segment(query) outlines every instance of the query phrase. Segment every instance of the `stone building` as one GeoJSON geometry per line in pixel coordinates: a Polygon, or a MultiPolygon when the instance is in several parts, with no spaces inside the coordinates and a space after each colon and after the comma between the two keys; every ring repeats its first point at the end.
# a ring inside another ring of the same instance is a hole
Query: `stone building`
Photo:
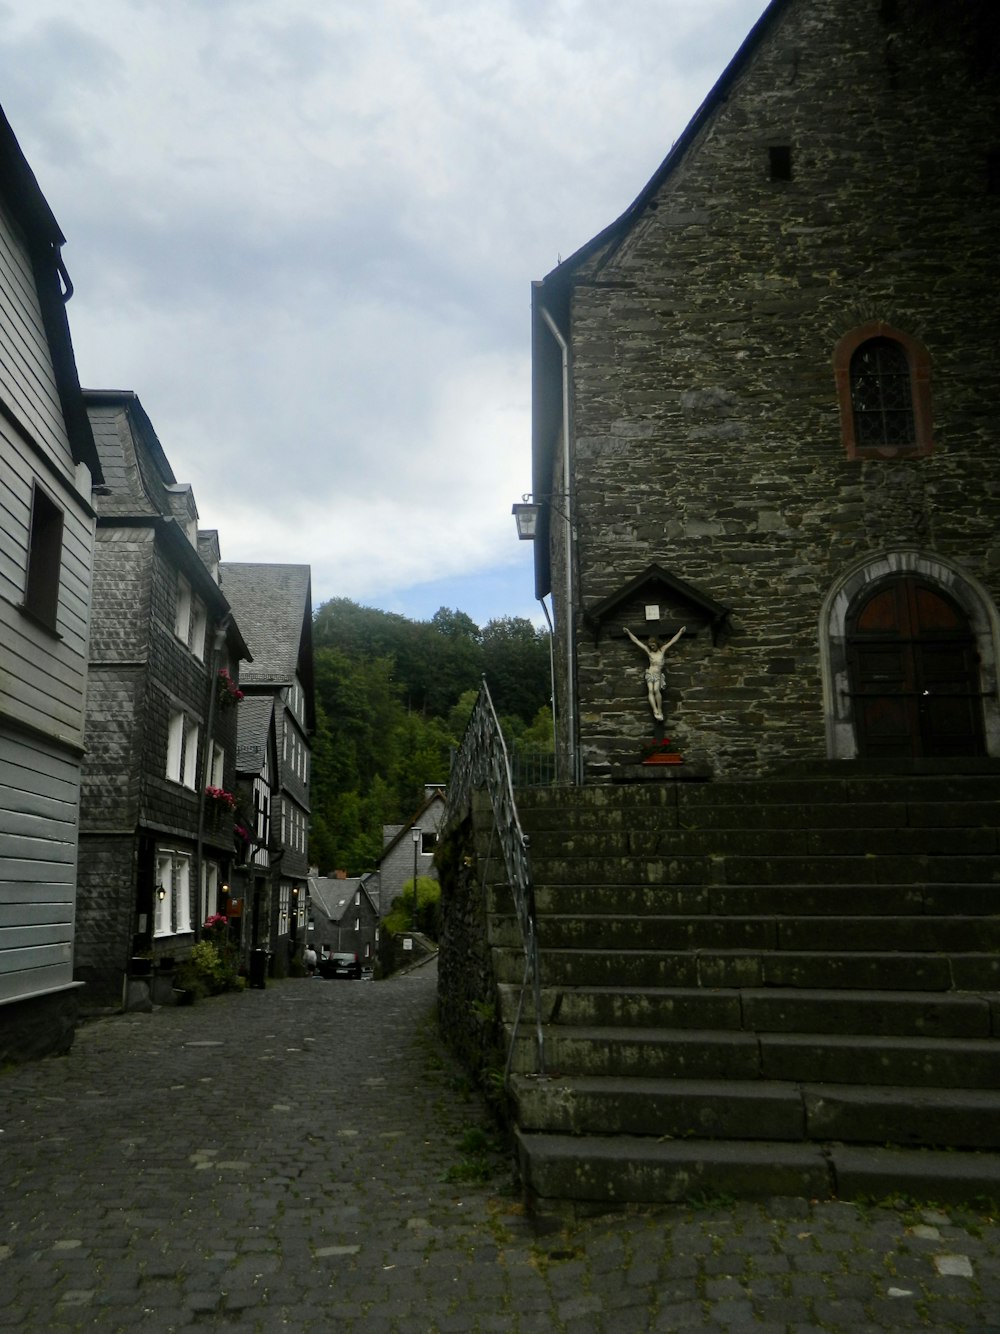
{"type": "Polygon", "coordinates": [[[377,875],[369,872],[359,877],[349,877],[342,873],[329,877],[309,876],[309,902],[307,938],[320,957],[327,953],[354,953],[361,968],[373,968],[378,949],[379,935],[379,917],[377,903],[371,891],[377,884],[377,875]]]}
{"type": "MultiPolygon", "coordinates": [[[[241,673],[240,684],[248,702],[266,697],[273,703],[274,772],[269,771],[270,803],[266,873],[260,864],[256,868],[258,913],[266,903],[267,925],[258,920],[253,929],[255,942],[262,948],[266,936],[273,959],[272,967],[279,973],[302,947],[305,932],[309,838],[310,738],[315,728],[312,633],[311,573],[308,565],[223,562],[220,567],[221,584],[253,654],[253,663],[241,673]]],[[[251,737],[248,724],[255,715],[247,711],[248,731],[239,738],[247,754],[251,745],[261,754],[259,727],[251,737]]]]}
{"type": "Polygon", "coordinates": [[[624,214],[533,287],[533,466],[536,596],[552,596],[556,625],[559,749],[577,782],[622,777],[661,731],[646,704],[645,655],[623,632],[668,639],[686,627],[666,657],[666,731],[688,764],[720,776],[760,773],[793,762],[865,760],[898,765],[999,755],[1000,441],[1000,312],[995,268],[1000,238],[1000,69],[997,10],[976,0],[773,0],[656,173],[624,214]]]}
{"type": "Polygon", "coordinates": [[[219,793],[232,794],[235,777],[236,718],[231,685],[249,654],[218,583],[218,542],[215,533],[197,533],[197,511],[190,486],[177,483],[151,423],[136,395],[127,391],[86,391],[87,406],[106,482],[97,499],[97,530],[80,832],[80,861],[75,976],[86,985],[86,1005],[144,1005],[170,998],[174,968],[190,950],[206,917],[219,910],[234,853],[233,810],[219,793]]]}
{"type": "Polygon", "coordinates": [[[429,787],[419,808],[404,824],[383,826],[383,850],[378,863],[378,906],[380,917],[384,917],[391,911],[394,900],[401,896],[405,886],[412,882],[416,869],[416,876],[437,879],[437,872],[434,861],[439,829],[444,819],[446,803],[444,789],[440,787],[429,787]]]}
{"type": "Polygon", "coordinates": [[[73,945],[77,892],[78,822],[94,536],[93,491],[101,482],[101,469],[81,394],[66,315],[72,288],[61,254],[64,238],[5,118],[0,111],[0,447],[0,916],[0,1062],[68,1049],[74,1037],[79,988],[73,979],[73,945]]]}

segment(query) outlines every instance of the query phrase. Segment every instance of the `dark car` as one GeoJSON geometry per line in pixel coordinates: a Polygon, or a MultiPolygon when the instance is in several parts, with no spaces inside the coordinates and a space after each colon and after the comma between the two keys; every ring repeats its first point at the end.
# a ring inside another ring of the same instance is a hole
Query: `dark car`
{"type": "Polygon", "coordinates": [[[333,954],[324,959],[320,959],[319,968],[321,976],[325,978],[344,978],[359,979],[361,975],[361,964],[357,954],[343,952],[333,954]]]}

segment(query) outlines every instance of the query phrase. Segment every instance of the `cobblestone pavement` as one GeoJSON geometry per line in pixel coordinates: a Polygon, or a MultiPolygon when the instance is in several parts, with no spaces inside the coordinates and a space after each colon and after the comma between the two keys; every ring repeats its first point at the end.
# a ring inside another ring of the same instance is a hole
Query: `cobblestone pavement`
{"type": "Polygon", "coordinates": [[[1000,1223],[972,1210],[858,1206],[797,1200],[675,1207],[651,1216],[603,1217],[568,1226],[524,1217],[501,1157],[490,1153],[491,1125],[483,1107],[440,1048],[432,1024],[434,967],[383,983],[293,980],[190,1007],[102,1019],[82,1026],[71,1055],[0,1071],[0,1144],[4,1186],[0,1228],[0,1328],[21,1331],[255,1331],[287,1330],[597,1332],[658,1330],[849,1331],[919,1329],[1000,1332],[1000,1223]]]}

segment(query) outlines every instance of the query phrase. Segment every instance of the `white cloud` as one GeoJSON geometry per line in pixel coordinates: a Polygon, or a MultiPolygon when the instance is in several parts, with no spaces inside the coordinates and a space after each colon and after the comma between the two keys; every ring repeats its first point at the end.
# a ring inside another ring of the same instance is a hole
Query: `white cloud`
{"type": "Polygon", "coordinates": [[[642,187],[764,7],[763,0],[641,0],[616,8],[597,0],[284,0],[37,0],[0,8],[0,58],[5,110],[68,240],[65,256],[78,293],[68,309],[82,379],[88,386],[135,389],[179,478],[193,484],[204,526],[219,528],[224,558],[309,561],[317,600],[342,594],[404,610],[408,587],[468,588],[471,575],[507,598],[506,572],[525,563],[513,536],[509,504],[530,485],[529,286],[621,213],[642,187]]]}

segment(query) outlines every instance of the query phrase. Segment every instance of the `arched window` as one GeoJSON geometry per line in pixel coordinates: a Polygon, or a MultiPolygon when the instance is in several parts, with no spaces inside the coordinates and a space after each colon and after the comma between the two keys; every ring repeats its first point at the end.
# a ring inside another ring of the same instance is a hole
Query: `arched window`
{"type": "Polygon", "coordinates": [[[840,340],[834,352],[834,369],[840,407],[842,436],[849,458],[887,458],[928,455],[933,448],[930,405],[930,360],[925,348],[917,340],[877,320],[851,331],[840,340]]]}

